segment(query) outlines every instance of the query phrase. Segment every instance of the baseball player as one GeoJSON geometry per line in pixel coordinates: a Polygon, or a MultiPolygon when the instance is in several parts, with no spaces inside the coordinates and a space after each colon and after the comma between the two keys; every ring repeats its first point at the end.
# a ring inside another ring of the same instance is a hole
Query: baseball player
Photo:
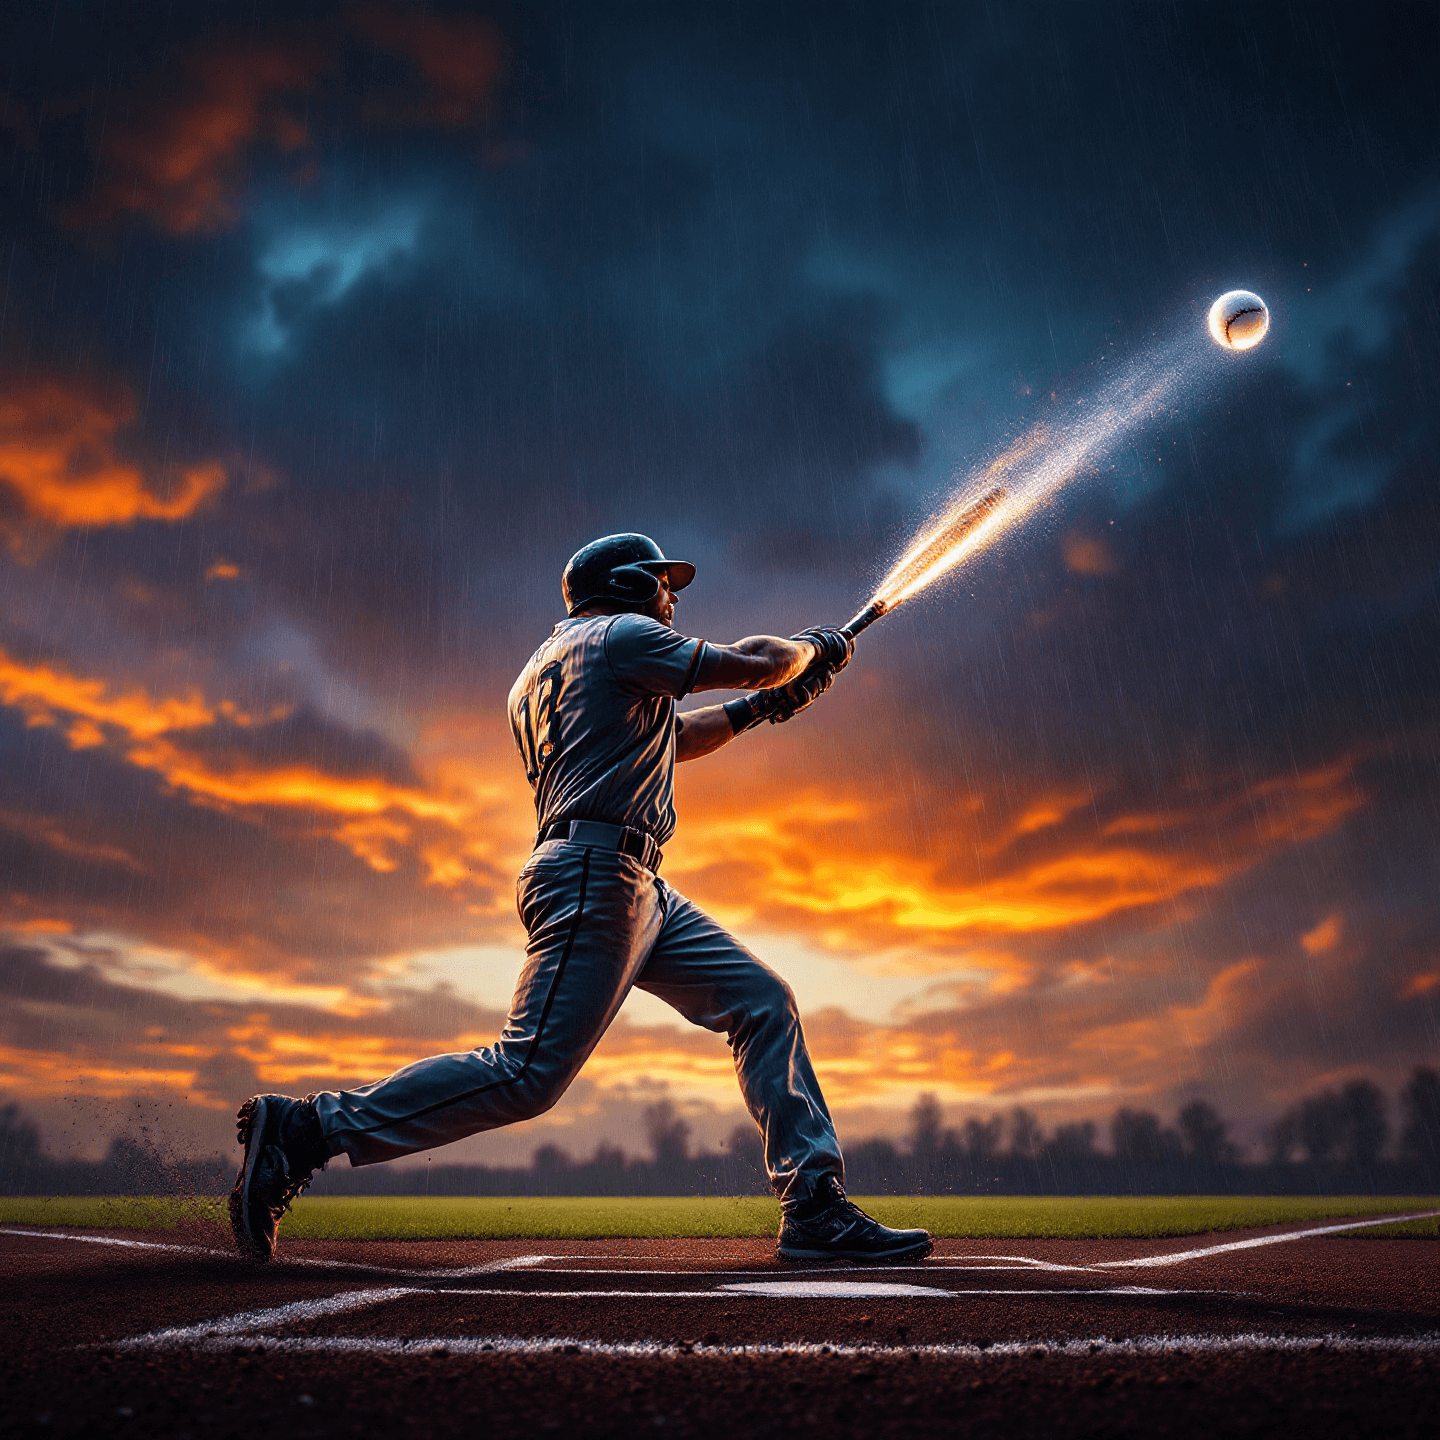
{"type": "Polygon", "coordinates": [[[295,1097],[253,1096],[238,1111],[238,1134],[246,1153],[229,1201],[233,1232],[241,1252],[262,1262],[273,1255],[279,1218],[329,1158],[344,1152],[355,1166],[407,1155],[541,1114],[562,1097],[635,985],[660,997],[694,1023],[728,1036],[745,1104],[762,1133],[768,1177],[783,1206],[778,1251],[784,1259],[920,1260],[933,1248],[926,1230],[890,1230],[846,1199],[840,1145],[809,1058],[794,995],[784,981],[661,877],[661,848],[674,832],[673,765],[712,753],[763,720],[785,722],[816,699],[850,659],[853,642],[839,630],[815,628],[789,639],[757,635],[727,646],[682,636],[671,627],[677,596],[694,578],[695,566],[668,558],[647,536],[624,534],[600,538],[573,555],[561,578],[567,614],[526,665],[508,696],[510,724],[536,798],[538,840],[517,881],[517,906],[529,940],[504,1032],[493,1046],[424,1059],[359,1089],[295,1097]],[[676,716],[676,701],[695,691],[747,690],[742,698],[676,716]]]}

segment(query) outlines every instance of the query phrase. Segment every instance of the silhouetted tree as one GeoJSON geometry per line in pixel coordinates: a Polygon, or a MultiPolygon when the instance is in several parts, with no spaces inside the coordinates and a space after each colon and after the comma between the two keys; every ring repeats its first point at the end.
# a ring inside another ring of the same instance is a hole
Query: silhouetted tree
{"type": "Polygon", "coordinates": [[[1346,1114],[1343,1102],[1335,1092],[1327,1090],[1317,1095],[1305,1098],[1298,1107],[1297,1132],[1300,1145],[1309,1161],[1318,1163],[1330,1159],[1342,1145],[1345,1133],[1346,1114]]]}
{"type": "Polygon", "coordinates": [[[1004,1121],[997,1116],[985,1121],[974,1118],[967,1119],[964,1125],[964,1152],[973,1164],[988,1165],[999,1155],[1004,1127],[1004,1121]]]}
{"type": "Polygon", "coordinates": [[[1182,1145],[1179,1135],[1173,1130],[1162,1126],[1158,1117],[1154,1113],[1123,1108],[1115,1113],[1110,1123],[1111,1143],[1117,1160],[1133,1165],[1157,1165],[1177,1162],[1182,1156],[1182,1145]]]}
{"type": "Polygon", "coordinates": [[[0,1176],[18,1175],[34,1170],[41,1161],[41,1143],[38,1128],[25,1117],[17,1104],[12,1102],[0,1107],[0,1176]]]}
{"type": "Polygon", "coordinates": [[[876,1137],[846,1146],[846,1162],[847,1182],[857,1193],[896,1193],[905,1190],[907,1163],[892,1142],[876,1137]]]}
{"type": "Polygon", "coordinates": [[[647,1136],[657,1169],[663,1175],[674,1175],[683,1169],[689,1157],[690,1124],[679,1117],[672,1102],[666,1099],[646,1108],[642,1116],[647,1136]]]}
{"type": "Polygon", "coordinates": [[[1291,1107],[1266,1128],[1265,1141],[1267,1156],[1272,1164],[1283,1164],[1290,1160],[1299,1141],[1299,1109],[1291,1107]]]}
{"type": "Polygon", "coordinates": [[[1091,1121],[1067,1123],[1059,1126],[1044,1148],[1045,1154],[1054,1160],[1068,1162],[1093,1160],[1097,1154],[1095,1144],[1098,1131],[1096,1124],[1091,1121]]]}
{"type": "Polygon", "coordinates": [[[542,1175],[553,1176],[570,1170],[573,1166],[573,1160],[568,1152],[553,1143],[539,1146],[532,1154],[532,1167],[542,1175]]]}
{"type": "Polygon", "coordinates": [[[1417,1067],[1401,1095],[1402,1118],[1401,1147],[1406,1156],[1416,1161],[1433,1173],[1440,1173],[1440,1073],[1427,1067],[1417,1067]]]}
{"type": "Polygon", "coordinates": [[[1206,1165],[1230,1164],[1240,1160],[1240,1150],[1228,1137],[1228,1126],[1211,1104],[1197,1099],[1184,1106],[1177,1117],[1177,1124],[1184,1143],[1186,1155],[1193,1162],[1206,1165]]]}
{"type": "Polygon", "coordinates": [[[909,1138],[911,1152],[919,1159],[930,1159],[940,1150],[942,1142],[942,1112],[938,1099],[934,1094],[927,1092],[918,1096],[910,1112],[910,1123],[909,1138]]]}
{"type": "Polygon", "coordinates": [[[1389,1137],[1389,1127],[1385,1097],[1374,1083],[1366,1079],[1357,1079],[1346,1084],[1341,1092],[1340,1101],[1343,1113],[1342,1142],[1344,1157],[1354,1165],[1369,1170],[1373,1168],[1389,1137]]]}
{"type": "Polygon", "coordinates": [[[624,1188],[629,1166],[628,1158],[621,1148],[601,1142],[585,1166],[594,1188],[601,1193],[618,1193],[624,1188]]]}
{"type": "Polygon", "coordinates": [[[1038,1155],[1044,1143],[1043,1131],[1035,1115],[1022,1107],[1016,1106],[1009,1116],[1009,1152],[1013,1157],[1032,1158],[1038,1155]]]}
{"type": "Polygon", "coordinates": [[[765,1166],[762,1137],[755,1125],[751,1123],[735,1126],[721,1146],[725,1159],[724,1172],[730,1193],[763,1193],[769,1189],[768,1178],[765,1166]]]}

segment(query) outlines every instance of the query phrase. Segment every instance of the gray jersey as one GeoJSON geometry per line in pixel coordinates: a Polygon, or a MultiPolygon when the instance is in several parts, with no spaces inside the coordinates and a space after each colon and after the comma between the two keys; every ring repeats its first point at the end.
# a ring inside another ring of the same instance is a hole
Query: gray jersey
{"type": "Polygon", "coordinates": [[[676,828],[673,798],[675,702],[693,688],[704,657],[705,642],[683,636],[655,620],[637,613],[563,620],[532,657],[513,686],[508,699],[509,721],[534,791],[539,828],[560,821],[587,820],[626,825],[647,832],[663,845],[676,828]]]}

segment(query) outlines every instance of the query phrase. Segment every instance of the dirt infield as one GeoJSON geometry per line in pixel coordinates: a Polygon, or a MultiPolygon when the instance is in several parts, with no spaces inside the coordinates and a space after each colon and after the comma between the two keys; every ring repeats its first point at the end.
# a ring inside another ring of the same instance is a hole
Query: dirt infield
{"type": "Polygon", "coordinates": [[[789,1434],[819,1426],[826,1434],[1135,1435],[1257,1434],[1300,1428],[1308,1435],[1435,1434],[1440,1373],[1440,1245],[1429,1239],[1363,1238],[1364,1230],[1310,1225],[1175,1241],[944,1241],[932,1261],[902,1269],[779,1266],[765,1241],[290,1243],[271,1267],[248,1267],[204,1234],[3,1230],[4,1434],[252,1435],[281,1426],[288,1437],[491,1426],[583,1434],[789,1434]]]}

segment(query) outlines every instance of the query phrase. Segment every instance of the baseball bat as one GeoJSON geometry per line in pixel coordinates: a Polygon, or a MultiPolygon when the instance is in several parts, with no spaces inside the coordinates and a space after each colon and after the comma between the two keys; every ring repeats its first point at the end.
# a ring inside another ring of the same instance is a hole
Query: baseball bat
{"type": "Polygon", "coordinates": [[[852,640],[887,612],[888,606],[882,601],[877,599],[872,601],[840,629],[852,640]]]}
{"type": "MultiPolygon", "coordinates": [[[[1003,486],[997,485],[981,494],[912,559],[908,568],[918,569],[933,562],[959,544],[995,511],[1008,494],[1003,486]]],[[[842,627],[842,632],[853,639],[893,608],[889,602],[877,597],[842,627]]]]}

